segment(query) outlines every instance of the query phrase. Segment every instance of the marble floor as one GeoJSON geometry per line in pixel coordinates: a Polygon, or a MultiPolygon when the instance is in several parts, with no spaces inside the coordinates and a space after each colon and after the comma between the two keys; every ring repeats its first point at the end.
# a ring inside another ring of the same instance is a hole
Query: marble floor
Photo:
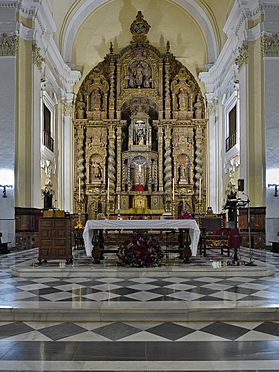
{"type": "MultiPolygon", "coordinates": [[[[110,277],[46,277],[16,277],[11,275],[12,266],[28,262],[35,263],[38,250],[28,250],[0,256],[0,371],[279,371],[279,255],[266,251],[254,251],[253,260],[258,266],[267,263],[275,266],[275,275],[258,277],[246,276],[245,267],[241,275],[228,275],[224,277],[202,274],[192,277],[152,277],[152,274],[128,278],[110,277]]],[[[249,251],[241,248],[242,261],[249,262],[249,251]]]]}

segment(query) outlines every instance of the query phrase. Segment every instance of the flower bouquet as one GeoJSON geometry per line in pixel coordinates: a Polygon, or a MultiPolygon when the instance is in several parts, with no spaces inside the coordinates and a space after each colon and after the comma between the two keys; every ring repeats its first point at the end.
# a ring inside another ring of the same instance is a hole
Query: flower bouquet
{"type": "Polygon", "coordinates": [[[160,266],[163,256],[163,252],[157,239],[153,237],[146,234],[135,234],[132,239],[124,242],[123,246],[120,247],[117,255],[119,259],[119,264],[123,266],[138,267],[149,267],[160,266]]]}

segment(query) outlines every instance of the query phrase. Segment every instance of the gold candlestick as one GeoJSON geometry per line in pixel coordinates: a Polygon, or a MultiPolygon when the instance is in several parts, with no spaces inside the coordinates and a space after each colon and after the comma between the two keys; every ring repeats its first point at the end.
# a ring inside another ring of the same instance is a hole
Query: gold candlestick
{"type": "Polygon", "coordinates": [[[84,229],[84,226],[82,221],[81,220],[81,215],[82,203],[80,199],[77,203],[77,210],[78,216],[78,220],[75,226],[75,229],[84,229]]]}
{"type": "Polygon", "coordinates": [[[175,214],[176,216],[175,211],[175,203],[173,198],[172,205],[172,214],[174,220],[175,218],[175,214]]]}

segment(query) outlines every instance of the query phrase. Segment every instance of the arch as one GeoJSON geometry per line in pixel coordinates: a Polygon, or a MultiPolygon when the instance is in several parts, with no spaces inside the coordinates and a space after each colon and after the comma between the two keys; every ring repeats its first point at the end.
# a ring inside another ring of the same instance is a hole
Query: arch
{"type": "MultiPolygon", "coordinates": [[[[91,13],[95,11],[98,7],[102,6],[111,1],[112,0],[86,0],[77,10],[73,9],[69,15],[69,22],[65,26],[63,31],[61,47],[62,47],[62,56],[65,62],[71,64],[73,47],[74,40],[80,26],[91,13]]],[[[211,21],[209,17],[202,7],[193,0],[171,0],[176,4],[189,13],[197,22],[200,27],[208,48],[208,53],[209,63],[213,63],[216,61],[218,54],[218,45],[211,21]]]]}

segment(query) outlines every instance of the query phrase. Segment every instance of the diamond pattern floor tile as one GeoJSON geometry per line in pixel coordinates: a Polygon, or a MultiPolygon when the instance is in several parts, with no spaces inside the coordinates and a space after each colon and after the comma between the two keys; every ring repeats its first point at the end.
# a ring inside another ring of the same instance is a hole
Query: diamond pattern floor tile
{"type": "Polygon", "coordinates": [[[116,322],[111,325],[105,326],[95,329],[94,328],[94,333],[101,335],[111,340],[115,341],[131,335],[139,332],[141,331],[137,328],[121,322],[116,322]]]}
{"type": "Polygon", "coordinates": [[[152,328],[148,329],[148,332],[173,341],[178,339],[184,337],[184,336],[194,332],[195,331],[191,328],[185,327],[177,324],[171,323],[164,323],[159,325],[152,328]]]}
{"type": "Polygon", "coordinates": [[[243,335],[249,331],[247,329],[242,327],[224,323],[222,322],[217,322],[212,324],[201,329],[202,332],[210,333],[211,334],[231,340],[235,340],[243,335]]]}
{"type": "Polygon", "coordinates": [[[80,326],[73,323],[62,323],[60,324],[40,329],[40,332],[52,340],[60,340],[66,337],[72,336],[75,335],[80,334],[87,331],[87,330],[80,326]]]}

